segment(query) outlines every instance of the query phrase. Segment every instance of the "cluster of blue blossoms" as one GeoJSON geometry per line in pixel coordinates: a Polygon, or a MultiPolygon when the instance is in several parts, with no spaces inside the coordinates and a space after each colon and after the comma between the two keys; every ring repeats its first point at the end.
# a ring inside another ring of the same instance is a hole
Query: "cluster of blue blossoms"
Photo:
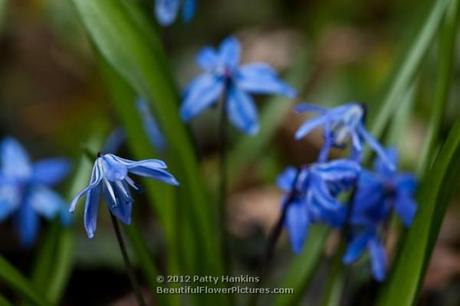
{"type": "Polygon", "coordinates": [[[310,111],[320,114],[301,125],[295,136],[299,140],[315,128],[322,127],[324,143],[317,162],[311,165],[304,166],[299,169],[289,168],[278,177],[278,186],[287,193],[282,205],[286,212],[285,222],[294,252],[300,252],[305,242],[310,224],[317,223],[325,224],[336,229],[350,229],[346,237],[348,245],[342,261],[346,264],[354,263],[367,250],[370,256],[373,277],[380,282],[385,279],[387,260],[382,238],[388,218],[393,211],[400,217],[405,227],[410,226],[416,211],[414,196],[416,181],[414,175],[397,172],[398,157],[395,149],[385,149],[370,134],[364,126],[365,110],[361,104],[351,103],[328,110],[311,104],[301,104],[296,108],[300,111],[310,111]],[[362,168],[361,161],[364,148],[366,144],[376,152],[377,157],[373,171],[362,168]],[[329,153],[332,148],[340,148],[344,149],[350,147],[351,152],[348,159],[329,160],[329,153]]]}

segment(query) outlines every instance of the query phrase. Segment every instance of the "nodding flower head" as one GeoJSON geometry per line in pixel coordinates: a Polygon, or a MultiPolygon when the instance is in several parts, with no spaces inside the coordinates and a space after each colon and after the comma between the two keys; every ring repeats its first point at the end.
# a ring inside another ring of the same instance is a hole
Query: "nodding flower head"
{"type": "Polygon", "coordinates": [[[205,109],[216,103],[220,97],[224,95],[226,109],[230,122],[246,134],[256,134],[259,128],[257,111],[252,98],[250,94],[279,94],[293,98],[296,94],[295,90],[279,79],[275,70],[265,63],[255,63],[240,66],[241,45],[235,37],[229,37],[222,42],[218,50],[208,47],[202,48],[197,57],[197,64],[205,72],[193,80],[185,89],[181,112],[181,116],[184,121],[189,121],[205,109]]]}
{"type": "Polygon", "coordinates": [[[297,106],[296,110],[300,112],[314,112],[318,114],[314,119],[308,120],[300,126],[295,135],[296,139],[300,139],[304,137],[314,129],[319,127],[323,127],[324,143],[319,160],[321,162],[326,161],[331,147],[342,148],[351,143],[352,153],[352,159],[359,161],[361,159],[364,148],[366,142],[378,155],[386,164],[388,168],[395,169],[395,165],[391,161],[379,143],[367,130],[364,123],[366,114],[366,111],[362,104],[355,103],[351,103],[330,109],[323,108],[312,104],[303,103],[297,106]]]}
{"type": "Polygon", "coordinates": [[[195,0],[155,0],[155,12],[158,22],[163,26],[168,26],[172,24],[175,20],[181,7],[182,7],[182,18],[184,22],[189,22],[192,18],[195,12],[196,6],[195,0]]]}
{"type": "Polygon", "coordinates": [[[283,201],[283,207],[286,211],[285,225],[287,227],[293,250],[296,254],[300,251],[308,234],[308,228],[311,223],[325,223],[332,227],[339,227],[343,224],[345,215],[345,207],[338,199],[339,193],[346,190],[351,186],[350,182],[356,180],[361,168],[356,162],[347,160],[338,160],[330,162],[314,164],[298,170],[291,167],[286,169],[278,178],[278,186],[287,193],[283,201]]]}
{"type": "Polygon", "coordinates": [[[97,223],[97,218],[100,196],[102,194],[111,213],[125,224],[131,223],[131,215],[133,199],[131,195],[130,188],[139,191],[140,187],[131,179],[130,175],[136,175],[156,179],[171,185],[179,185],[178,181],[166,170],[167,166],[162,160],[153,159],[138,161],[133,161],[122,158],[112,154],[99,155],[99,154],[93,167],[89,185],[78,193],[73,200],[71,204],[70,211],[74,211],[79,200],[82,196],[86,194],[86,199],[84,215],[84,225],[89,238],[94,237],[97,223]]]}

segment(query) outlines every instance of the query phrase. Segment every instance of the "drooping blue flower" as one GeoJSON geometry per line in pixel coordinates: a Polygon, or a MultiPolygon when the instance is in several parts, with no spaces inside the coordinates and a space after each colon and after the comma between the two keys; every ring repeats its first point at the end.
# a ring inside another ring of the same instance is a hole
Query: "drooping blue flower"
{"type": "Polygon", "coordinates": [[[319,157],[320,162],[327,160],[330,149],[334,147],[339,148],[346,147],[351,141],[352,153],[352,159],[360,161],[364,148],[366,142],[377,154],[389,169],[396,169],[380,144],[367,130],[364,123],[365,115],[365,110],[363,106],[357,103],[351,103],[329,109],[306,103],[296,106],[297,111],[304,112],[311,112],[318,113],[318,116],[302,124],[295,134],[296,139],[300,139],[309,133],[314,129],[319,127],[323,127],[324,144],[319,157]]]}
{"type": "Polygon", "coordinates": [[[218,101],[220,97],[225,96],[226,111],[232,124],[242,131],[248,134],[257,134],[259,127],[257,109],[250,94],[279,94],[293,98],[296,94],[294,89],[279,79],[276,71],[266,64],[262,63],[254,63],[240,66],[240,44],[235,37],[229,37],[222,42],[218,51],[208,46],[201,50],[197,57],[197,63],[204,73],[193,80],[186,88],[181,109],[181,116],[184,121],[188,121],[218,101]]]}
{"type": "Polygon", "coordinates": [[[21,145],[14,138],[5,138],[0,145],[0,157],[1,161],[0,176],[0,222],[10,216],[13,218],[13,223],[16,225],[22,245],[27,246],[31,246],[36,239],[39,229],[39,215],[48,219],[60,216],[63,223],[66,224],[70,221],[66,202],[56,193],[50,188],[62,180],[67,174],[69,170],[69,164],[67,160],[60,158],[46,159],[32,164],[28,155],[21,145]]]}
{"type": "Polygon", "coordinates": [[[122,158],[112,154],[105,154],[97,158],[93,167],[89,185],[78,193],[71,203],[70,212],[74,211],[79,200],[82,196],[86,194],[86,198],[84,214],[84,226],[89,238],[93,238],[96,230],[99,201],[102,194],[107,206],[112,214],[122,222],[126,224],[130,224],[133,199],[131,195],[130,189],[139,190],[140,188],[131,178],[129,174],[155,179],[171,185],[178,186],[178,181],[167,170],[166,164],[162,160],[153,159],[138,161],[133,161],[122,158]]]}
{"type": "Polygon", "coordinates": [[[387,259],[385,250],[384,246],[380,240],[378,236],[376,228],[368,228],[368,229],[355,236],[348,246],[346,251],[343,257],[343,263],[348,265],[351,264],[360,258],[367,249],[370,256],[372,273],[374,277],[377,281],[381,282],[385,279],[387,266],[387,259]]]}
{"type": "Polygon", "coordinates": [[[192,18],[195,12],[196,6],[195,0],[155,0],[155,12],[158,22],[163,26],[168,26],[172,24],[175,20],[182,5],[182,18],[184,22],[189,22],[192,18]]]}
{"type": "Polygon", "coordinates": [[[144,99],[140,98],[136,100],[136,106],[143,122],[144,128],[152,146],[158,150],[163,151],[166,147],[166,142],[164,137],[149,107],[144,99]]]}
{"type": "MultiPolygon", "coordinates": [[[[417,209],[416,202],[414,196],[417,184],[415,176],[409,173],[401,173],[394,169],[390,169],[382,159],[378,158],[375,162],[374,167],[374,172],[363,170],[359,180],[354,203],[353,223],[365,225],[374,224],[378,224],[385,221],[393,210],[401,219],[404,226],[408,227],[411,225],[417,209]]],[[[394,165],[398,165],[398,155],[396,149],[387,149],[385,153],[394,165]]]]}
{"type": "Polygon", "coordinates": [[[300,253],[308,233],[310,223],[324,223],[337,228],[343,224],[346,213],[346,208],[337,198],[341,191],[345,191],[357,177],[360,171],[360,166],[356,162],[347,160],[338,160],[325,163],[320,163],[297,170],[293,168],[288,168],[278,177],[278,186],[287,193],[283,201],[283,210],[286,209],[285,225],[287,228],[294,253],[300,253]]]}

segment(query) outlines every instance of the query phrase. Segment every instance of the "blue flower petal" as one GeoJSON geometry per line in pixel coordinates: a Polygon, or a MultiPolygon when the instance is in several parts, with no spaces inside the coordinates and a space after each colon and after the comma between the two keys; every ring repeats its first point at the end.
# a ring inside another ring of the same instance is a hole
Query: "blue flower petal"
{"type": "Polygon", "coordinates": [[[22,180],[27,179],[32,175],[32,169],[28,154],[26,152],[21,145],[15,139],[11,138],[7,138],[2,141],[0,149],[1,170],[3,175],[7,177],[14,178],[22,180]]]}
{"type": "Polygon", "coordinates": [[[230,121],[239,129],[245,133],[252,135],[255,135],[259,130],[258,117],[257,110],[253,101],[251,97],[247,94],[238,88],[234,86],[229,89],[227,104],[227,110],[230,121]]]}
{"type": "Polygon", "coordinates": [[[70,164],[68,160],[63,158],[53,158],[44,160],[38,162],[33,165],[33,171],[32,178],[35,182],[43,184],[50,186],[54,185],[61,181],[68,173],[70,169],[70,164]]]}
{"type": "Polygon", "coordinates": [[[160,24],[160,25],[165,26],[171,25],[173,23],[177,16],[180,4],[180,0],[156,0],[155,5],[155,11],[157,19],[160,24]]]}
{"type": "Polygon", "coordinates": [[[99,205],[101,190],[102,187],[99,184],[98,186],[89,190],[87,196],[85,204],[84,217],[84,225],[88,238],[92,239],[94,237],[96,230],[99,205]]]}
{"type": "Polygon", "coordinates": [[[358,126],[358,131],[360,134],[369,145],[377,154],[382,161],[382,162],[386,164],[389,170],[393,171],[396,170],[396,166],[393,162],[387,155],[385,151],[378,141],[361,125],[358,126]]]}
{"type": "Polygon", "coordinates": [[[353,161],[341,159],[340,160],[336,160],[326,163],[317,164],[312,167],[313,171],[318,172],[324,180],[330,181],[335,180],[341,180],[352,179],[356,179],[361,170],[361,168],[359,164],[353,161]]]}
{"type": "Polygon", "coordinates": [[[181,117],[184,121],[188,121],[197,115],[214,102],[216,102],[219,97],[222,93],[224,88],[224,80],[221,78],[214,75],[209,74],[205,74],[198,77],[191,83],[186,91],[183,103],[181,107],[181,117]]]}
{"type": "Polygon", "coordinates": [[[79,200],[84,194],[97,187],[101,182],[103,178],[103,175],[100,168],[99,159],[98,159],[93,167],[89,185],[85,188],[79,192],[77,194],[72,201],[69,209],[69,213],[74,211],[79,200]]]}
{"type": "Polygon", "coordinates": [[[404,225],[404,226],[408,227],[411,225],[417,210],[417,206],[415,201],[412,196],[409,195],[404,192],[399,192],[396,198],[395,206],[395,210],[398,215],[401,219],[404,225]]]}
{"type": "Polygon", "coordinates": [[[225,39],[224,39],[220,46],[219,52],[222,62],[229,66],[231,68],[235,68],[239,64],[241,51],[241,47],[239,42],[235,37],[231,36],[225,39]]]}
{"type": "Polygon", "coordinates": [[[385,250],[383,245],[375,238],[374,238],[369,241],[368,246],[371,260],[372,272],[374,277],[377,281],[381,282],[385,279],[387,262],[385,250]]]}
{"type": "Polygon", "coordinates": [[[126,139],[126,135],[123,129],[121,128],[115,128],[109,135],[106,139],[101,151],[104,154],[117,152],[122,145],[123,143],[126,139]]]}
{"type": "Polygon", "coordinates": [[[291,203],[287,209],[285,223],[288,231],[291,244],[293,250],[297,255],[301,251],[305,241],[308,234],[309,221],[308,214],[305,204],[299,201],[295,201],[291,203]]]}
{"type": "Polygon", "coordinates": [[[286,192],[291,192],[294,182],[298,170],[294,167],[287,167],[277,178],[277,184],[279,188],[286,192]]]}
{"type": "Polygon", "coordinates": [[[112,214],[125,224],[130,224],[131,222],[132,208],[132,204],[133,200],[129,192],[128,185],[121,183],[117,184],[119,185],[112,184],[112,186],[116,196],[117,202],[114,202],[105,186],[103,188],[104,194],[110,210],[112,214]]]}
{"type": "Polygon", "coordinates": [[[25,201],[20,207],[16,214],[15,219],[16,224],[19,232],[19,236],[22,246],[26,247],[30,247],[35,241],[38,233],[39,225],[39,218],[37,214],[31,206],[25,201]]]}
{"type": "Polygon", "coordinates": [[[136,166],[129,169],[129,172],[134,174],[140,176],[146,177],[158,180],[171,185],[175,186],[179,186],[179,183],[176,178],[167,171],[162,169],[148,168],[150,167],[140,166],[136,166]]]}
{"type": "Polygon", "coordinates": [[[417,180],[415,176],[413,174],[409,173],[401,173],[400,175],[399,173],[395,179],[395,182],[397,186],[398,190],[404,191],[405,193],[409,194],[413,194],[415,191],[417,187],[417,180]]]}
{"type": "Polygon", "coordinates": [[[112,182],[114,181],[121,180],[125,179],[128,173],[128,169],[126,165],[122,163],[118,162],[118,160],[111,154],[106,154],[100,158],[103,169],[104,177],[105,178],[112,182]]]}
{"type": "Polygon", "coordinates": [[[354,262],[359,259],[365,250],[369,242],[372,237],[373,236],[368,233],[364,233],[355,237],[348,246],[344,255],[342,259],[343,263],[348,265],[354,262]]]}
{"type": "Polygon", "coordinates": [[[190,22],[193,17],[195,13],[196,9],[196,4],[195,0],[184,0],[183,4],[182,13],[182,17],[184,22],[190,22]]]}
{"type": "Polygon", "coordinates": [[[294,109],[297,112],[314,112],[322,114],[323,114],[328,111],[327,110],[326,108],[313,104],[309,103],[300,103],[295,106],[294,109]]]}
{"type": "Polygon", "coordinates": [[[314,129],[320,126],[325,123],[327,119],[326,116],[319,116],[317,117],[309,120],[303,123],[296,132],[295,135],[295,139],[299,140],[308,134],[314,129]]]}
{"type": "Polygon", "coordinates": [[[151,112],[145,100],[143,99],[139,99],[136,101],[136,105],[141,117],[143,123],[144,129],[152,146],[157,149],[161,151],[165,149],[166,145],[166,141],[157,123],[155,118],[151,112]]]}
{"type": "Polygon", "coordinates": [[[31,207],[39,214],[46,218],[50,219],[54,217],[59,214],[61,210],[66,204],[64,200],[57,194],[51,190],[42,186],[38,186],[31,189],[28,196],[26,200],[31,207]]]}
{"type": "Polygon", "coordinates": [[[239,88],[245,91],[258,94],[279,94],[284,95],[290,98],[294,98],[296,95],[296,91],[286,83],[279,79],[276,72],[269,65],[262,63],[253,63],[241,67],[236,81],[239,88]]]}
{"type": "MultiPolygon", "coordinates": [[[[374,168],[376,172],[384,176],[388,177],[392,176],[395,172],[396,169],[390,169],[388,166],[386,161],[379,156],[380,157],[376,159],[374,163],[374,168]]],[[[390,160],[392,164],[396,167],[398,166],[399,158],[397,150],[394,148],[390,148],[383,151],[385,151],[385,156],[390,160]]]]}
{"type": "Polygon", "coordinates": [[[201,69],[202,69],[209,72],[213,72],[213,71],[219,64],[220,59],[218,54],[217,54],[213,48],[209,47],[203,47],[205,48],[201,49],[196,58],[197,63],[201,69]]]}
{"type": "Polygon", "coordinates": [[[19,189],[19,186],[13,182],[7,182],[4,178],[0,176],[0,222],[8,217],[19,207],[22,195],[19,189]]]}

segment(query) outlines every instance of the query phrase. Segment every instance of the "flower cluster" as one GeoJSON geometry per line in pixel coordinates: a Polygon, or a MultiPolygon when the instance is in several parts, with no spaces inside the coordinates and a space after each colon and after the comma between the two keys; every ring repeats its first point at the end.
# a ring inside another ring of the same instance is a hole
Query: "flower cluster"
{"type": "Polygon", "coordinates": [[[70,167],[68,161],[62,158],[58,158],[46,159],[32,164],[28,155],[22,146],[14,138],[5,138],[0,145],[0,222],[11,216],[15,225],[16,225],[21,243],[25,246],[31,246],[36,239],[40,223],[39,216],[49,219],[59,216],[64,224],[68,224],[71,220],[67,210],[66,202],[55,192],[50,188],[62,180],[67,174],[70,167]]]}
{"type": "Polygon", "coordinates": [[[410,226],[416,212],[414,194],[416,187],[416,178],[411,174],[397,172],[398,158],[396,149],[384,149],[365,127],[365,109],[361,104],[351,103],[331,109],[327,109],[307,103],[298,105],[296,109],[301,112],[310,111],[319,115],[303,123],[297,131],[295,137],[299,140],[317,127],[322,127],[324,143],[316,163],[297,170],[290,168],[281,174],[278,180],[279,187],[288,193],[281,207],[286,210],[285,224],[288,230],[294,252],[299,252],[303,245],[310,223],[324,223],[334,228],[349,229],[349,243],[342,260],[346,264],[354,263],[367,250],[370,255],[372,271],[375,279],[382,282],[385,278],[387,263],[386,254],[381,238],[390,215],[393,211],[399,216],[406,227],[410,226]],[[377,153],[373,172],[360,166],[366,143],[377,153]],[[329,153],[332,148],[351,149],[348,159],[329,160],[329,153]]]}

